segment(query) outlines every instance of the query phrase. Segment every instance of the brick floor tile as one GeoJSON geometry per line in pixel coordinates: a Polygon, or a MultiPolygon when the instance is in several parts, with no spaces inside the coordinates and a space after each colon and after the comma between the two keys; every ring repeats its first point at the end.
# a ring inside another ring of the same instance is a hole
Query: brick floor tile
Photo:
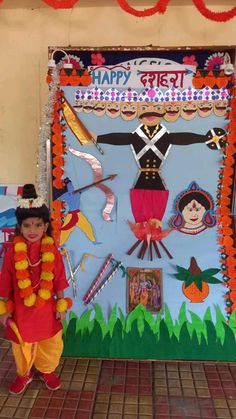
{"type": "Polygon", "coordinates": [[[63,409],[61,412],[61,414],[60,419],[74,419],[76,414],[76,410],[63,409]]]}
{"type": "Polygon", "coordinates": [[[45,416],[43,417],[50,419],[48,418],[52,419],[56,419],[59,418],[61,413],[61,409],[52,408],[48,408],[45,413],[45,416]]]}
{"type": "Polygon", "coordinates": [[[115,413],[118,414],[116,413],[122,414],[123,408],[123,404],[115,403],[110,403],[109,408],[109,414],[114,413],[115,413]]]}
{"type": "Polygon", "coordinates": [[[14,415],[14,418],[24,419],[29,417],[31,411],[30,409],[18,408],[17,408],[14,415]]]}
{"type": "Polygon", "coordinates": [[[30,419],[39,419],[37,418],[41,419],[44,418],[44,415],[46,411],[46,408],[34,407],[33,408],[31,411],[30,416],[29,414],[30,419]]]}

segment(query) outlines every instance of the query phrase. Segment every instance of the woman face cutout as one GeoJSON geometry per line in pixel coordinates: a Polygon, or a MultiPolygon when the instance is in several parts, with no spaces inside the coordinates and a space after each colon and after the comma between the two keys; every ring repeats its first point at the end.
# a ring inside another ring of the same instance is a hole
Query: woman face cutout
{"type": "Polygon", "coordinates": [[[165,112],[164,119],[169,122],[174,122],[179,118],[181,110],[181,102],[165,102],[165,112]]]}
{"type": "Polygon", "coordinates": [[[183,119],[187,120],[191,120],[196,116],[197,112],[197,105],[196,101],[187,101],[182,103],[182,108],[180,114],[183,119]]]}
{"type": "Polygon", "coordinates": [[[198,109],[198,113],[200,117],[209,117],[213,110],[213,103],[212,101],[208,101],[204,100],[206,101],[198,101],[197,103],[198,109]]]}
{"type": "Polygon", "coordinates": [[[130,121],[134,119],[137,115],[137,104],[135,103],[129,103],[123,102],[125,103],[121,103],[120,110],[121,115],[122,119],[127,120],[125,121],[130,121]]]}
{"type": "Polygon", "coordinates": [[[183,209],[182,213],[185,223],[185,227],[189,226],[190,227],[197,227],[202,225],[203,223],[203,217],[206,210],[204,206],[194,199],[186,205],[183,209]]]}

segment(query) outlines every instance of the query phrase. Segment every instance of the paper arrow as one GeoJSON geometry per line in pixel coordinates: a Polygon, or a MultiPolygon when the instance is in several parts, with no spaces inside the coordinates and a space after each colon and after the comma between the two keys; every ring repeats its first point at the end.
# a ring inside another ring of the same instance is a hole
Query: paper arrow
{"type": "Polygon", "coordinates": [[[73,193],[76,193],[84,191],[84,190],[97,185],[98,184],[108,180],[114,180],[117,175],[118,174],[113,174],[111,175],[107,176],[109,177],[104,178],[92,183],[80,188],[73,191],[73,193]]]}

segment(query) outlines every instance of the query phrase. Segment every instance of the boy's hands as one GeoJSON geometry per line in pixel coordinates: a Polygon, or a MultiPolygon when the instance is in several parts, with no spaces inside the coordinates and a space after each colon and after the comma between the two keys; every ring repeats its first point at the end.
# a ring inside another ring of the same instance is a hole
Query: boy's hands
{"type": "Polygon", "coordinates": [[[66,312],[56,312],[56,319],[62,321],[66,319],[66,312]]]}
{"type": "Polygon", "coordinates": [[[0,315],[0,324],[1,322],[4,326],[5,328],[6,326],[6,322],[9,317],[10,317],[9,313],[4,314],[0,315]]]}

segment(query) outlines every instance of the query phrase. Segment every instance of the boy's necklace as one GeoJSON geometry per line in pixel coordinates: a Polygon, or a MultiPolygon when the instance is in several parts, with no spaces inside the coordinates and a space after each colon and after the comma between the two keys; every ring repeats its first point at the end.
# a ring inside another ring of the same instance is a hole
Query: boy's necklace
{"type": "Polygon", "coordinates": [[[40,256],[40,258],[37,262],[33,263],[32,264],[28,256],[26,257],[27,259],[27,261],[30,267],[34,267],[38,266],[41,262],[42,260],[40,256]]]}

